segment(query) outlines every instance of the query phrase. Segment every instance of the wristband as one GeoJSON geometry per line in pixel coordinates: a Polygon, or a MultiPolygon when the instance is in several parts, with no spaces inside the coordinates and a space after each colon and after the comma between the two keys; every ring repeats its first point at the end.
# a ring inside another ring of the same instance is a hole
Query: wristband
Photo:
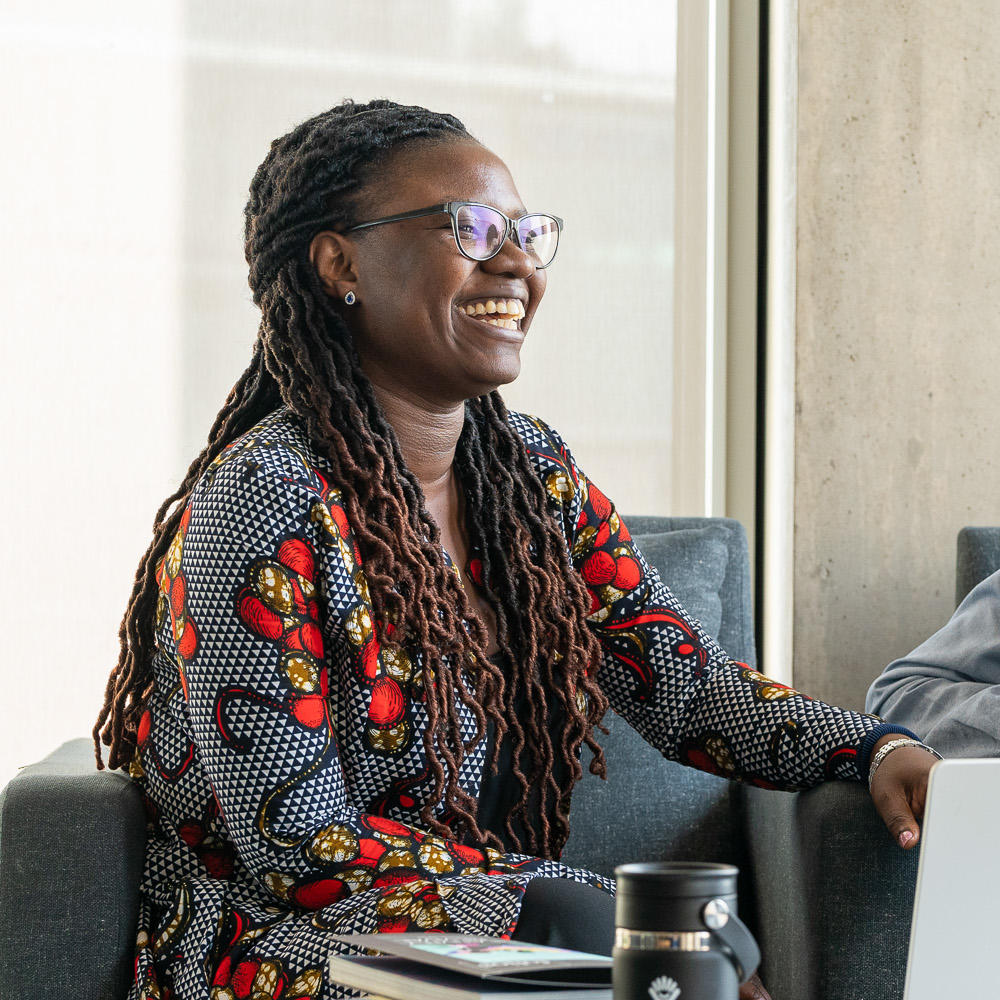
{"type": "Polygon", "coordinates": [[[870,791],[873,778],[878,768],[886,756],[894,750],[906,746],[910,746],[922,749],[932,754],[938,759],[942,759],[941,755],[931,747],[916,739],[908,738],[901,738],[888,741],[877,751],[872,759],[868,776],[868,785],[870,791]]]}

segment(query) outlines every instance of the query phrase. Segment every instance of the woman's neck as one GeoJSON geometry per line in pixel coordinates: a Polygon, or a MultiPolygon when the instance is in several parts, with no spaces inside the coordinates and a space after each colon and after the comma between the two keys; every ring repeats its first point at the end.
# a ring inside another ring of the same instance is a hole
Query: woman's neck
{"type": "Polygon", "coordinates": [[[376,395],[388,421],[395,432],[407,467],[418,480],[428,500],[449,492],[452,487],[452,470],[458,441],[463,429],[465,416],[464,403],[448,406],[435,405],[414,396],[393,391],[373,383],[376,395]]]}

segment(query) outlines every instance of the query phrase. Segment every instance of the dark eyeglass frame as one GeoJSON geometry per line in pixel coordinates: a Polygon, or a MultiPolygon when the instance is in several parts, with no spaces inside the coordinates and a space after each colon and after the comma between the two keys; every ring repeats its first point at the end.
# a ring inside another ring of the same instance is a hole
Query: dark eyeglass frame
{"type": "MultiPolygon", "coordinates": [[[[559,240],[564,224],[562,219],[549,213],[528,213],[513,220],[494,206],[471,201],[451,201],[426,208],[397,214],[357,224],[347,229],[347,233],[389,223],[441,213],[448,213],[451,219],[452,230],[456,245],[462,255],[471,260],[484,263],[499,254],[508,238],[512,238],[517,246],[524,252],[529,253],[523,245],[517,224],[529,218],[540,217],[553,220],[557,228],[556,253],[558,249],[559,240]],[[506,222],[506,230],[495,251],[486,257],[475,257],[466,251],[462,244],[458,230],[458,210],[464,207],[477,207],[487,209],[502,217],[506,222]]],[[[556,252],[546,264],[536,264],[537,268],[548,268],[555,258],[556,252]]]]}

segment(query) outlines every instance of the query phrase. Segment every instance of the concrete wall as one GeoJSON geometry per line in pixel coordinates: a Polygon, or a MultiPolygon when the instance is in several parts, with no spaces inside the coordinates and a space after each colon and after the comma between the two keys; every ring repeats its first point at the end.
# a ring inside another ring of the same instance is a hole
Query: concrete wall
{"type": "Polygon", "coordinates": [[[962,525],[1000,523],[1000,445],[997,378],[1000,367],[1000,7],[992,0],[905,0],[876,4],[830,0],[799,0],[797,335],[795,482],[795,685],[818,697],[860,707],[868,683],[887,661],[906,652],[943,623],[953,609],[955,534],[962,525]]]}

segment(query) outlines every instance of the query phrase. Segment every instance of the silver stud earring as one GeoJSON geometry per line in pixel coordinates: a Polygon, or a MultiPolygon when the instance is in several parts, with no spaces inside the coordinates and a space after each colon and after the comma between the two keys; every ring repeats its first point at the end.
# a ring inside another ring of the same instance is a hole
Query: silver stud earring
{"type": "Polygon", "coordinates": [[[348,291],[344,298],[345,305],[351,306],[355,304],[356,300],[356,296],[354,290],[348,291]]]}

